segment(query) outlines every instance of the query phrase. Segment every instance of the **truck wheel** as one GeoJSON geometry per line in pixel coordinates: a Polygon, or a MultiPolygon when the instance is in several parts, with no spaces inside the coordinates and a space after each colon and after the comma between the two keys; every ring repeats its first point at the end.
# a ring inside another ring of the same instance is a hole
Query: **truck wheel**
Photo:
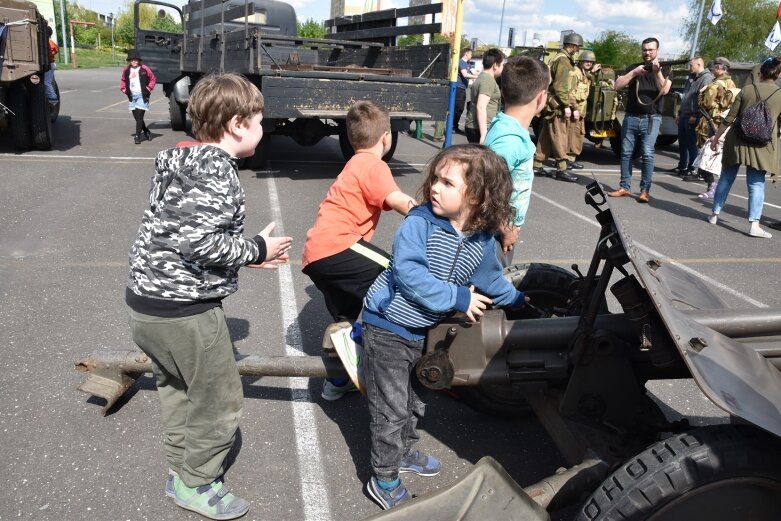
{"type": "Polygon", "coordinates": [[[29,151],[32,147],[32,142],[29,121],[29,98],[26,86],[21,82],[17,81],[10,86],[9,93],[9,97],[8,101],[10,110],[15,114],[10,119],[10,129],[15,148],[20,151],[29,151]]]}
{"type": "Polygon", "coordinates": [[[177,131],[182,131],[186,130],[186,107],[177,102],[173,91],[169,95],[169,114],[172,130],[177,131]]]}
{"type": "Polygon", "coordinates": [[[264,134],[260,142],[256,147],[254,154],[246,159],[240,168],[243,168],[253,170],[261,170],[267,168],[271,136],[270,134],[264,134]]]}
{"type": "Polygon", "coordinates": [[[731,521],[739,519],[757,521],[777,520],[781,509],[781,453],[778,449],[778,438],[747,425],[721,425],[697,429],[659,442],[625,463],[602,483],[577,512],[576,521],[606,521],[611,520],[632,521],[664,521],[704,519],[711,521],[731,521]]]}
{"type": "MultiPolygon", "coordinates": [[[[340,126],[338,135],[340,148],[345,161],[349,161],[355,153],[353,148],[349,141],[346,130],[346,126],[342,124],[340,126]]],[[[391,134],[392,142],[390,149],[382,158],[386,162],[393,158],[399,137],[399,132],[394,130],[391,134]]]]}
{"type": "MultiPolygon", "coordinates": [[[[540,318],[539,310],[547,317],[569,315],[569,304],[577,286],[578,278],[574,273],[555,265],[536,263],[515,265],[505,268],[505,276],[509,278],[517,288],[529,296],[537,311],[526,308],[519,311],[520,314],[510,317],[516,320],[540,318]]],[[[462,401],[479,412],[490,415],[504,417],[519,417],[528,416],[532,411],[525,397],[509,385],[491,385],[463,386],[454,389],[462,401]]]]}
{"type": "Polygon", "coordinates": [[[30,125],[32,142],[37,150],[51,150],[52,146],[52,125],[50,108],[43,80],[36,85],[32,84],[28,86],[29,94],[29,105],[30,125]]]}
{"type": "Polygon", "coordinates": [[[676,142],[678,138],[674,135],[658,135],[656,141],[656,146],[663,147],[670,146],[676,142]]]}
{"type": "Polygon", "coordinates": [[[616,132],[615,136],[609,138],[611,148],[615,155],[620,158],[621,154],[621,124],[615,120],[614,127],[616,132]]]}

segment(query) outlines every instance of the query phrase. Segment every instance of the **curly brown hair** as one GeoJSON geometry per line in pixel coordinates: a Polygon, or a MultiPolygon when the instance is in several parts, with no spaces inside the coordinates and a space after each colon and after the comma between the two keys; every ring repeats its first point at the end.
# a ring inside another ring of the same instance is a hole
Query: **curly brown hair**
{"type": "Polygon", "coordinates": [[[474,144],[452,146],[439,152],[428,164],[425,172],[426,178],[418,193],[418,199],[424,202],[431,202],[431,187],[435,180],[435,173],[450,163],[457,163],[463,166],[466,188],[465,199],[472,202],[472,209],[465,223],[462,231],[467,232],[485,231],[491,233],[497,232],[512,221],[515,215],[515,209],[509,204],[513,188],[511,176],[506,161],[486,146],[474,144]]]}

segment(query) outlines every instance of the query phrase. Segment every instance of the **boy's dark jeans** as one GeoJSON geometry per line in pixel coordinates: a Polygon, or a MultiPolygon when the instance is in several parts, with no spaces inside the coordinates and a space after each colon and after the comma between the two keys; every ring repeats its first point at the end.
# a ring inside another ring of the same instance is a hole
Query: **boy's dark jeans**
{"type": "Polygon", "coordinates": [[[161,405],[161,417],[165,431],[164,441],[166,456],[170,468],[176,471],[187,486],[194,487],[209,484],[224,472],[225,458],[233,445],[243,408],[243,390],[224,313],[221,307],[216,307],[200,314],[186,317],[168,318],[145,315],[129,309],[131,331],[135,343],[151,358],[161,405]]]}
{"type": "Polygon", "coordinates": [[[363,325],[363,341],[364,349],[360,367],[362,380],[365,387],[370,413],[371,461],[374,474],[378,480],[391,481],[398,478],[401,460],[409,453],[419,438],[416,428],[418,419],[424,416],[425,405],[410,386],[415,364],[421,357],[424,341],[408,341],[389,331],[366,324],[363,325]]]}

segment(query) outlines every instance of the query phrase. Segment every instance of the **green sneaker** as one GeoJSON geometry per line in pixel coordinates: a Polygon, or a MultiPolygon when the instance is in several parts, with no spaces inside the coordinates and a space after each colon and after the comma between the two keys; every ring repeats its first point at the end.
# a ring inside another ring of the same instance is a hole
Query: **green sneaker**
{"type": "Polygon", "coordinates": [[[176,479],[174,500],[177,505],[185,509],[193,511],[205,517],[216,520],[229,520],[238,518],[246,514],[250,508],[248,502],[230,493],[228,488],[222,481],[216,480],[210,484],[193,488],[189,487],[180,479],[176,479]]]}

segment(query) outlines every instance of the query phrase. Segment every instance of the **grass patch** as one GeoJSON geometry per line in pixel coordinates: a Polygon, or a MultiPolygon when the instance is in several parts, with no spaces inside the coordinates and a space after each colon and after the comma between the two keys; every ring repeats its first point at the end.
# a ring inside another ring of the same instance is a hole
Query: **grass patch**
{"type": "MultiPolygon", "coordinates": [[[[110,49],[90,49],[76,48],[76,60],[77,68],[97,68],[102,67],[125,66],[127,55],[125,51],[120,49],[115,50],[112,63],[112,53],[110,49]]],[[[62,69],[72,68],[72,55],[68,55],[69,63],[65,64],[62,60],[58,61],[58,67],[62,69]]],[[[62,53],[60,53],[60,58],[62,58],[62,53]]]]}

